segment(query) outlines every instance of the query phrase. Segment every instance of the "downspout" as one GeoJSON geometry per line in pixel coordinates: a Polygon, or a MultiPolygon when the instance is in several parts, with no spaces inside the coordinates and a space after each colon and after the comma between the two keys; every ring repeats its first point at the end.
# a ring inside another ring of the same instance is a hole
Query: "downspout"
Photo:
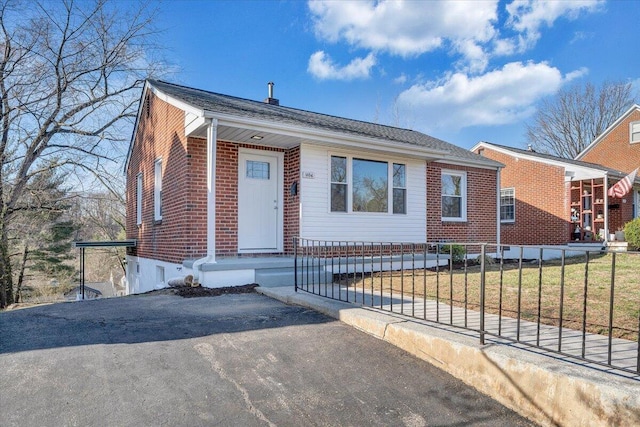
{"type": "Polygon", "coordinates": [[[217,137],[217,119],[211,118],[207,130],[207,221],[206,225],[207,241],[207,255],[195,261],[192,266],[194,284],[196,285],[201,283],[200,269],[203,264],[208,263],[215,263],[215,171],[216,159],[217,137]]]}

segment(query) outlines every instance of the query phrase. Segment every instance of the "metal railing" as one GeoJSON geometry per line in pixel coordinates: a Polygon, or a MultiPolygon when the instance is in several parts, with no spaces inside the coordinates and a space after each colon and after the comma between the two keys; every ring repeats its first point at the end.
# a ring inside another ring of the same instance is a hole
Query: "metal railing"
{"type": "Polygon", "coordinates": [[[640,373],[640,252],[617,253],[594,247],[523,246],[449,242],[405,243],[330,241],[294,238],[296,278],[295,283],[296,290],[477,332],[481,343],[490,335],[493,342],[516,343],[636,375],[640,373]]]}

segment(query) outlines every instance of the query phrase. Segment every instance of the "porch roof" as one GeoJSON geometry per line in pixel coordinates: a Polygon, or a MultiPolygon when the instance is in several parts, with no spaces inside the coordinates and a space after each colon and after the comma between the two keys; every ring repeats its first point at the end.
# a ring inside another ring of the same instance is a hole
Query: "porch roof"
{"type": "Polygon", "coordinates": [[[210,114],[231,117],[240,117],[266,123],[273,123],[299,129],[312,129],[323,132],[327,132],[343,138],[364,138],[395,143],[406,149],[412,146],[422,150],[427,149],[432,152],[432,160],[459,162],[497,169],[504,166],[498,162],[483,157],[450,143],[417,131],[323,114],[226,95],[155,80],[148,80],[149,85],[163,93],[199,110],[203,115],[210,114]]]}

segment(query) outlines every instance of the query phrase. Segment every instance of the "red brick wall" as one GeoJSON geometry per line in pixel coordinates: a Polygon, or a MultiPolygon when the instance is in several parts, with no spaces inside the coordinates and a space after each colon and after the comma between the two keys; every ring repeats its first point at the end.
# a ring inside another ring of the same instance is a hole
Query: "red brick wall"
{"type": "Polygon", "coordinates": [[[293,237],[299,236],[300,200],[300,193],[301,187],[300,176],[300,146],[285,151],[284,158],[284,249],[286,254],[293,254],[293,237]],[[297,183],[297,194],[292,195],[290,190],[293,182],[297,183]]]}
{"type": "Polygon", "coordinates": [[[184,231],[190,217],[178,213],[184,213],[187,197],[188,179],[187,144],[184,134],[184,112],[149,94],[148,104],[149,114],[142,112],[127,173],[127,215],[126,230],[127,238],[138,240],[138,247],[130,251],[131,254],[173,262],[181,262],[185,255],[185,251],[191,237],[184,231]],[[154,222],[154,161],[162,157],[163,191],[163,221],[154,222]],[[136,175],[142,173],[143,183],[142,224],[136,226],[136,175]]]}
{"type": "Polygon", "coordinates": [[[640,110],[635,110],[629,116],[613,129],[595,146],[584,155],[580,160],[598,164],[628,173],[640,166],[640,143],[630,144],[630,136],[629,127],[631,122],[640,121],[640,110]]]}
{"type": "Polygon", "coordinates": [[[497,171],[465,167],[434,162],[427,164],[426,180],[427,184],[427,241],[434,242],[444,239],[460,242],[482,242],[495,243],[497,239],[497,213],[496,202],[497,171]],[[441,218],[441,173],[442,169],[467,171],[467,222],[443,222],[441,218]]]}
{"type": "Polygon", "coordinates": [[[564,181],[564,168],[524,159],[501,153],[489,148],[484,148],[483,156],[495,160],[505,165],[501,172],[501,188],[515,188],[515,223],[501,223],[501,242],[505,244],[522,244],[539,245],[564,244],[570,240],[571,232],[569,206],[569,191],[568,186],[564,181]]]}

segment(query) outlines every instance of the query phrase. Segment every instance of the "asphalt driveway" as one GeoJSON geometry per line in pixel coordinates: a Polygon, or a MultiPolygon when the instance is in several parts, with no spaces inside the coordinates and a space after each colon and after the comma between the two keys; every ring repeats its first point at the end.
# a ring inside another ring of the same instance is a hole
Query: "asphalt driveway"
{"type": "Polygon", "coordinates": [[[459,426],[468,425],[509,426],[530,425],[526,420],[440,370],[384,342],[309,309],[284,304],[256,293],[185,299],[166,295],[129,297],[48,305],[0,313],[0,426],[160,426],[264,426],[459,426]]]}

